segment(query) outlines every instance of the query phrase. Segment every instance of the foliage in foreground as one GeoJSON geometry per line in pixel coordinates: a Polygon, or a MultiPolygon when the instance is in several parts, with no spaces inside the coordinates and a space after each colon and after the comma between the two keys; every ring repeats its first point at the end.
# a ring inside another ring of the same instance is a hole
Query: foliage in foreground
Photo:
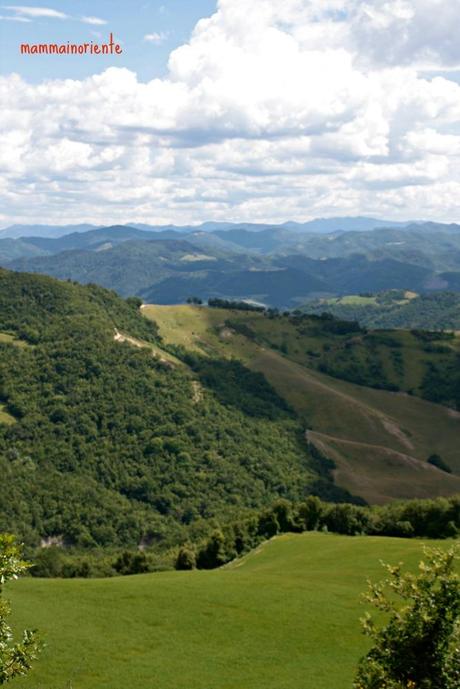
{"type": "Polygon", "coordinates": [[[454,571],[457,549],[451,548],[447,552],[437,549],[425,549],[426,561],[419,563],[419,574],[403,573],[400,566],[386,565],[388,576],[383,582],[370,585],[366,599],[385,615],[386,621],[380,626],[368,613],[362,621],[365,633],[373,639],[374,645],[367,655],[360,661],[354,689],[457,689],[460,685],[460,578],[454,571]]]}
{"type": "Polygon", "coordinates": [[[26,675],[30,668],[32,661],[36,659],[40,646],[36,632],[28,630],[23,631],[22,640],[18,642],[14,641],[12,631],[7,621],[11,611],[9,604],[3,597],[3,585],[8,581],[17,578],[27,570],[28,564],[21,559],[21,551],[13,536],[0,534],[0,685],[5,684],[16,677],[26,675]]]}

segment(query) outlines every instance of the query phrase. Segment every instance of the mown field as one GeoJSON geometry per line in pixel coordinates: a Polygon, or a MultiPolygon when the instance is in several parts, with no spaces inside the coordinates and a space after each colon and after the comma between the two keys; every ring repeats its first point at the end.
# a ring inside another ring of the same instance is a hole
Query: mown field
{"type": "MultiPolygon", "coordinates": [[[[155,320],[166,343],[181,345],[187,349],[214,356],[237,357],[254,370],[262,372],[280,395],[290,403],[304,422],[316,435],[310,437],[336,464],[335,480],[338,484],[372,503],[384,503],[392,499],[432,497],[460,492],[460,456],[458,448],[460,429],[460,413],[414,396],[366,387],[326,375],[310,367],[306,351],[321,348],[322,338],[302,337],[284,320],[269,320],[255,313],[188,306],[148,306],[143,308],[143,314],[155,320]],[[287,346],[287,353],[262,345],[224,325],[229,321],[252,328],[264,340],[268,338],[279,347],[284,342],[287,346]],[[455,472],[449,475],[427,464],[426,460],[433,452],[441,455],[455,472]]],[[[401,332],[396,334],[404,344],[408,340],[406,376],[415,380],[423,353],[417,350],[409,333],[401,332]]]]}
{"type": "Polygon", "coordinates": [[[367,640],[361,635],[359,619],[366,608],[361,599],[368,578],[379,579],[383,571],[379,561],[404,562],[413,568],[422,554],[423,541],[374,537],[348,537],[314,533],[282,535],[265,544],[258,550],[220,570],[184,572],[168,572],[101,580],[36,580],[29,578],[9,585],[7,593],[12,600],[17,626],[31,625],[40,629],[48,646],[29,678],[15,682],[16,689],[269,689],[351,689],[356,663],[367,647],[367,640]]]}

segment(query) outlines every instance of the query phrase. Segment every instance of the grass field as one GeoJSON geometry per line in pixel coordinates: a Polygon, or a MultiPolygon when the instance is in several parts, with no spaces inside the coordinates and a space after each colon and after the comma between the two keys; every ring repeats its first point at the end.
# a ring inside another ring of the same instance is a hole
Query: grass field
{"type": "Polygon", "coordinates": [[[323,303],[328,304],[333,304],[354,305],[361,306],[374,305],[378,302],[375,296],[348,295],[322,300],[323,303]]]}
{"type": "MultiPolygon", "coordinates": [[[[258,314],[188,306],[145,306],[142,313],[158,322],[164,342],[179,344],[189,349],[212,355],[239,358],[251,368],[262,372],[281,395],[291,404],[308,427],[321,436],[311,437],[315,442],[319,440],[325,453],[333,458],[337,466],[336,479],[338,484],[374,503],[383,503],[396,498],[427,497],[460,492],[460,455],[458,444],[460,433],[460,413],[406,394],[372,389],[327,376],[309,367],[302,356],[306,349],[319,347],[321,343],[307,338],[299,344],[285,322],[277,323],[258,314]],[[277,344],[288,342],[289,356],[263,346],[225,327],[226,319],[237,320],[262,334],[277,338],[277,344]],[[441,455],[458,475],[449,475],[427,464],[426,460],[433,452],[441,455]]],[[[408,375],[414,376],[420,361],[415,357],[408,375]]],[[[397,335],[404,340],[408,334],[402,332],[397,335]]]]}
{"type": "Polygon", "coordinates": [[[265,544],[258,550],[220,570],[184,572],[169,572],[102,580],[44,580],[24,579],[9,585],[7,593],[12,600],[17,626],[37,626],[45,636],[47,647],[40,661],[28,679],[14,682],[18,689],[351,689],[356,663],[368,646],[361,633],[359,619],[365,609],[360,599],[368,578],[380,579],[383,573],[379,560],[414,566],[422,554],[422,541],[371,537],[351,537],[309,533],[282,535],[265,544]]]}

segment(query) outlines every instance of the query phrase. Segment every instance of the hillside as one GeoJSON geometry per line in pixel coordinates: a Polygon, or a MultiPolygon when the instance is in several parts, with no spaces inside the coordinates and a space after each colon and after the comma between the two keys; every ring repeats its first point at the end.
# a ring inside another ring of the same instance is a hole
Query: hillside
{"type": "Polygon", "coordinates": [[[361,632],[359,620],[366,608],[360,598],[368,579],[377,580],[383,575],[380,560],[414,567],[422,554],[423,541],[376,537],[349,537],[311,533],[277,537],[246,557],[220,570],[164,573],[100,580],[47,580],[25,579],[8,586],[18,627],[30,625],[41,629],[48,646],[27,680],[16,680],[16,688],[75,686],[79,689],[133,689],[153,686],[157,689],[235,689],[299,689],[350,689],[358,659],[367,651],[367,641],[361,632]]]}
{"type": "Polygon", "coordinates": [[[352,230],[349,222],[326,234],[309,230],[309,225],[258,226],[246,223],[238,225],[211,223],[198,227],[113,226],[74,232],[56,237],[28,236],[17,239],[0,238],[0,261],[6,268],[47,274],[62,279],[73,279],[85,284],[91,282],[116,291],[123,296],[139,295],[147,302],[167,304],[183,303],[192,295],[205,300],[211,297],[255,300],[277,308],[295,308],[312,299],[326,300],[339,296],[395,290],[410,290],[425,294],[445,290],[458,291],[460,277],[460,226],[429,223],[411,225],[407,227],[370,225],[367,230],[365,220],[361,228],[352,230]]]}
{"type": "Polygon", "coordinates": [[[185,239],[158,239],[146,241],[133,239],[116,242],[103,240],[91,248],[67,250],[54,255],[44,256],[32,260],[20,259],[9,265],[16,270],[47,274],[57,278],[74,280],[84,284],[93,283],[116,291],[122,296],[131,296],[142,292],[154,283],[166,281],[172,273],[181,275],[187,271],[204,271],[211,266],[218,270],[225,270],[226,266],[225,260],[218,260],[217,255],[208,255],[185,239]]]}
{"type": "Polygon", "coordinates": [[[46,277],[0,271],[0,403],[0,473],[9,479],[0,483],[0,530],[13,531],[32,545],[52,536],[81,548],[103,546],[137,546],[141,541],[165,546],[184,538],[187,530],[205,528],[201,522],[270,503],[276,495],[297,499],[311,492],[346,498],[319,469],[310,456],[303,435],[305,429],[292,410],[263,377],[236,363],[212,361],[202,376],[163,350],[156,325],[139,315],[139,300],[124,300],[99,287],[62,283],[46,277]]]}
{"type": "MultiPolygon", "coordinates": [[[[347,341],[357,333],[334,334],[326,331],[320,332],[321,320],[312,320],[309,334],[308,321],[284,318],[268,318],[259,313],[188,306],[144,306],[143,313],[154,318],[165,341],[207,355],[239,358],[252,369],[263,373],[281,396],[287,400],[310,430],[310,439],[336,462],[335,478],[338,484],[371,502],[385,502],[393,498],[422,497],[454,493],[460,489],[460,456],[458,450],[460,414],[445,407],[410,395],[374,389],[332,377],[319,371],[320,351],[341,361],[356,348],[347,347],[347,341]],[[449,475],[426,463],[426,458],[435,453],[441,455],[451,466],[456,475],[449,475]]],[[[408,333],[391,335],[400,339],[401,346],[394,348],[402,358],[405,385],[419,385],[427,357],[451,357],[455,365],[456,351],[429,354],[423,350],[424,343],[408,333]]],[[[377,342],[371,337],[363,346],[363,362],[372,355],[376,364],[382,358],[390,368],[389,352],[393,351],[393,342],[377,342]]],[[[379,383],[381,367],[374,370],[379,383]]],[[[373,371],[370,357],[369,374],[373,371]]]]}
{"type": "Polygon", "coordinates": [[[355,321],[364,327],[386,329],[402,328],[406,329],[443,330],[460,330],[460,295],[452,292],[442,292],[431,294],[419,294],[402,290],[392,290],[375,294],[350,295],[329,299],[319,299],[305,305],[302,310],[308,313],[320,315],[326,312],[339,319],[355,321]]]}
{"type": "Polygon", "coordinates": [[[416,397],[434,393],[447,403],[456,378],[448,371],[457,364],[457,339],[428,339],[424,333],[369,334],[346,322],[298,316],[267,316],[260,313],[193,307],[144,307],[139,313],[139,299],[124,300],[101,288],[59,282],[46,277],[0,271],[0,470],[9,479],[0,484],[0,529],[14,531],[32,546],[50,537],[79,548],[135,546],[142,542],[164,549],[213,527],[211,521],[270,504],[277,496],[298,500],[311,493],[333,500],[362,498],[379,504],[393,498],[432,497],[460,492],[459,415],[453,410],[416,397]],[[335,376],[350,377],[356,355],[362,383],[412,389],[412,396],[374,389],[327,375],[319,369],[329,366],[335,376]],[[309,442],[334,461],[335,485],[329,473],[331,465],[310,453],[309,442]],[[451,475],[425,461],[431,454],[439,454],[453,471],[451,475]]]}

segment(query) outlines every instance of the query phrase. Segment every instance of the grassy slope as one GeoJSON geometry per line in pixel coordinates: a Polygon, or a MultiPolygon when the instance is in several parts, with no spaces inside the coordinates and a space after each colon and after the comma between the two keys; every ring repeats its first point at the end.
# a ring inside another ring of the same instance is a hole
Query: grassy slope
{"type": "MultiPolygon", "coordinates": [[[[262,371],[279,392],[290,402],[309,426],[324,436],[311,436],[337,463],[336,481],[341,485],[373,502],[381,503],[394,498],[432,496],[460,492],[460,455],[458,451],[460,415],[445,408],[408,395],[370,389],[326,376],[272,350],[258,346],[246,338],[223,327],[227,318],[257,325],[260,330],[273,327],[273,322],[252,313],[225,311],[186,306],[146,306],[142,313],[155,319],[166,342],[173,342],[202,352],[241,357],[252,368],[262,371]],[[459,476],[448,475],[425,464],[426,457],[435,452],[445,458],[459,476]]],[[[314,341],[301,346],[290,341],[290,356],[299,358],[305,348],[318,346],[314,341]]],[[[418,363],[415,358],[409,373],[412,377],[418,363]]],[[[288,337],[289,333],[280,333],[279,339],[288,337]]]]}
{"type": "Polygon", "coordinates": [[[357,660],[366,650],[366,641],[360,631],[359,618],[364,610],[360,598],[368,578],[379,579],[382,574],[379,559],[395,563],[402,561],[412,566],[421,557],[421,541],[370,537],[347,537],[310,533],[278,537],[243,559],[221,570],[161,573],[105,580],[23,580],[8,587],[18,626],[35,625],[45,634],[48,647],[29,679],[15,682],[16,688],[53,689],[149,689],[261,689],[350,689],[357,660]]]}

